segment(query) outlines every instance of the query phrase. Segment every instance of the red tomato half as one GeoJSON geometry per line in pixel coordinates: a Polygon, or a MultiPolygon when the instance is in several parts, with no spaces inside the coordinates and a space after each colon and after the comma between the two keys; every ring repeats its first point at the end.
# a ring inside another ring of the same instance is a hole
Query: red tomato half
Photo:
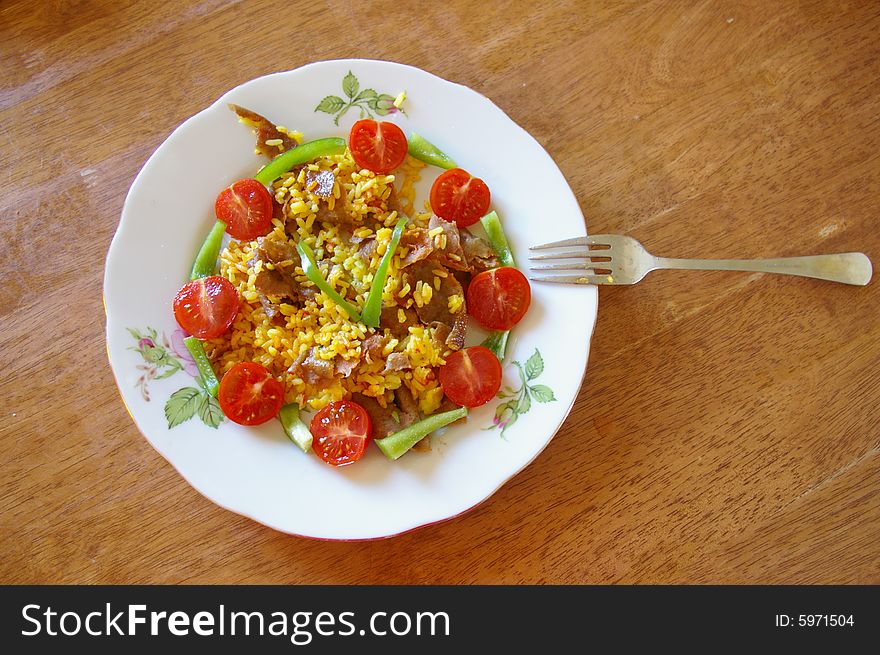
{"type": "Polygon", "coordinates": [[[273,201],[269,192],[262,183],[254,179],[242,179],[221,191],[215,202],[215,216],[227,224],[226,232],[239,241],[250,241],[269,233],[272,227],[273,201]]]}
{"type": "Polygon", "coordinates": [[[466,293],[468,313],[479,323],[487,328],[495,330],[509,330],[522,319],[530,304],[530,285],[525,276],[516,268],[508,267],[500,267],[479,273],[472,278],[466,293]]]}
{"type": "Polygon", "coordinates": [[[353,126],[349,136],[349,149],[355,162],[360,168],[364,168],[377,173],[387,173],[399,167],[406,158],[408,147],[407,140],[402,130],[392,122],[379,122],[369,119],[357,121],[353,126]]]}
{"type": "Polygon", "coordinates": [[[182,287],[173,300],[173,311],[178,324],[188,333],[200,339],[208,339],[218,337],[227,331],[233,322],[239,310],[239,296],[237,290],[226,278],[219,276],[209,276],[191,281],[182,287]]]}
{"type": "Polygon", "coordinates": [[[455,168],[442,173],[435,181],[430,192],[430,202],[432,211],[440,217],[448,221],[453,221],[461,228],[469,226],[475,223],[488,212],[491,194],[488,187],[481,179],[473,177],[463,169],[455,168]]]}
{"type": "Polygon", "coordinates": [[[240,362],[231,368],[223,377],[219,385],[218,401],[225,416],[236,423],[248,426],[257,425],[267,422],[278,414],[284,402],[284,386],[272,376],[266,368],[260,364],[251,362],[240,362]]]}
{"type": "Polygon", "coordinates": [[[313,436],[312,448],[323,461],[334,466],[344,466],[358,461],[364,454],[367,443],[372,436],[372,421],[366,410],[359,404],[350,400],[344,400],[331,403],[317,413],[311,421],[310,430],[313,436]]]}
{"type": "Polygon", "coordinates": [[[455,352],[446,359],[446,363],[440,368],[439,375],[440,382],[446,396],[456,404],[466,407],[475,407],[485,404],[497,394],[500,388],[502,379],[502,370],[500,362],[492,352],[483,346],[475,346],[455,352]]]}

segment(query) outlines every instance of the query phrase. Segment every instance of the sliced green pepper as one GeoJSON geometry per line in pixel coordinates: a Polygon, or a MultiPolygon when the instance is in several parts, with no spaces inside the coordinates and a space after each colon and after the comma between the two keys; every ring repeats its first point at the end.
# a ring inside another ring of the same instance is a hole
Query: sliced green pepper
{"type": "Polygon", "coordinates": [[[308,142],[280,154],[267,164],[255,175],[255,179],[268,186],[273,181],[294,167],[314,160],[322,156],[340,154],[345,151],[346,143],[344,139],[337,137],[331,137],[308,142]]]}
{"type": "Polygon", "coordinates": [[[496,212],[492,211],[480,219],[485,230],[490,243],[498,258],[502,266],[515,267],[513,255],[504,232],[499,218],[496,212]]]}
{"type": "Polygon", "coordinates": [[[301,241],[297,245],[297,250],[300,254],[302,267],[305,274],[312,282],[332,300],[344,310],[345,310],[352,319],[358,322],[363,322],[357,309],[342,297],[324,278],[316,262],[314,254],[309,246],[305,242],[301,241]]]}
{"type": "Polygon", "coordinates": [[[216,376],[202,344],[200,340],[192,336],[188,336],[183,340],[192,357],[196,365],[204,383],[207,391],[216,398],[218,394],[219,386],[219,382],[216,376]]]}
{"type": "Polygon", "coordinates": [[[386,251],[382,257],[375,273],[367,299],[362,312],[362,319],[365,325],[375,328],[379,326],[382,303],[382,296],[390,265],[391,260],[398,247],[404,229],[408,219],[401,216],[396,225],[386,251]]]}
{"type": "Polygon", "coordinates": [[[447,169],[457,168],[456,163],[447,155],[423,137],[415,132],[411,132],[408,138],[408,153],[413,157],[428,164],[447,169]]]}
{"type": "Polygon", "coordinates": [[[311,449],[313,437],[308,428],[300,417],[300,407],[295,403],[291,403],[282,407],[279,413],[279,418],[283,428],[288,438],[296,444],[302,451],[307,453],[311,449]]]}
{"type": "Polygon", "coordinates": [[[505,354],[506,347],[509,335],[509,331],[492,331],[482,343],[481,345],[487,348],[495,354],[499,361],[503,361],[505,354]]]}
{"type": "Polygon", "coordinates": [[[375,442],[382,452],[391,460],[396,460],[413,447],[416,443],[432,432],[466,416],[467,408],[461,407],[454,410],[429,416],[397,432],[380,439],[375,442]]]}
{"type": "Polygon", "coordinates": [[[191,280],[209,276],[216,274],[216,264],[222,244],[223,235],[226,229],[226,225],[223,221],[217,220],[203,243],[196,257],[191,273],[191,280]]]}

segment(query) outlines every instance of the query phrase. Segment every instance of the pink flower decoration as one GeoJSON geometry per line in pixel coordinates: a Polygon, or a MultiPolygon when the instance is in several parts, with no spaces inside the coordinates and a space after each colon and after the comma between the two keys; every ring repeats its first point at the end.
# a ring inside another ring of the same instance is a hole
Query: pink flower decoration
{"type": "Polygon", "coordinates": [[[198,377],[199,373],[198,368],[184,342],[187,333],[180,329],[176,329],[171,336],[171,344],[175,354],[181,362],[185,371],[192,377],[198,377]]]}

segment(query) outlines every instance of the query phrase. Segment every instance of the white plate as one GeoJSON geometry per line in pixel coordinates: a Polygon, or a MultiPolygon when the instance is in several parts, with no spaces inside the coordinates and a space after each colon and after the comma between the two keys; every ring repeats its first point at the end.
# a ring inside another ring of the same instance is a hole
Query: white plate
{"type": "MultiPolygon", "coordinates": [[[[337,128],[332,115],[315,109],[324,97],[334,95],[348,100],[341,83],[350,70],[359,81],[359,92],[367,88],[393,96],[406,89],[405,113],[385,115],[407,131],[415,130],[442,148],[464,168],[487,182],[519,263],[525,264],[529,245],[585,234],[582,212],[560,171],[540,145],[483,95],[413,67],[383,61],[343,60],[315,63],[292,71],[261,77],[237,87],[176,129],[149,159],[131,186],[107,259],[104,284],[109,359],[124,401],[139,430],[194,488],[219,505],[284,532],[324,539],[364,539],[393,535],[458,515],[483,501],[540,453],[566,418],[582,382],[598,306],[595,288],[533,284],[531,309],[514,331],[504,365],[505,384],[515,390],[523,386],[516,360],[533,375],[530,407],[502,432],[492,423],[505,402],[525,409],[526,400],[497,399],[471,412],[467,420],[435,438],[432,453],[411,453],[391,463],[373,446],[359,463],[337,470],[296,449],[274,420],[258,428],[244,428],[225,420],[215,430],[202,422],[199,415],[170,429],[163,409],[173,392],[195,385],[183,356],[170,301],[186,279],[195,253],[213,221],[213,202],[219,190],[237,178],[252,176],[262,162],[253,152],[253,135],[226,106],[233,101],[305,134],[305,139],[346,135],[361,113],[356,105],[342,115],[337,128]]],[[[431,166],[423,171],[423,185],[429,185],[440,171],[431,166]]]]}

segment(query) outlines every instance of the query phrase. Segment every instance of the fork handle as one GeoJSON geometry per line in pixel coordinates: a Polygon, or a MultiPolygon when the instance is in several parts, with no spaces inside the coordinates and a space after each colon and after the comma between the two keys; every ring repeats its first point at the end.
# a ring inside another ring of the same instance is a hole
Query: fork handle
{"type": "Polygon", "coordinates": [[[836,254],[769,259],[754,259],[750,260],[734,259],[696,259],[656,258],[656,269],[741,271],[784,274],[820,279],[854,285],[865,285],[870,281],[872,274],[872,266],[868,257],[863,253],[854,252],[836,254]]]}

